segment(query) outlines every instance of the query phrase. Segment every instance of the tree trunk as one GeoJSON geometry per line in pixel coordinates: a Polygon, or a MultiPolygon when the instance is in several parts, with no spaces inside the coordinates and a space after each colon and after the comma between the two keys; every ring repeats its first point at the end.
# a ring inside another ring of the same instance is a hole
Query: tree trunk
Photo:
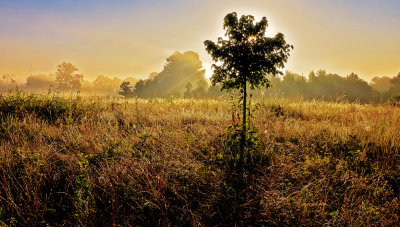
{"type": "Polygon", "coordinates": [[[242,126],[242,132],[240,145],[239,162],[238,164],[239,170],[241,169],[243,164],[244,158],[244,153],[246,138],[246,124],[247,118],[246,120],[247,98],[247,81],[245,81],[245,83],[243,93],[243,107],[242,126]]]}

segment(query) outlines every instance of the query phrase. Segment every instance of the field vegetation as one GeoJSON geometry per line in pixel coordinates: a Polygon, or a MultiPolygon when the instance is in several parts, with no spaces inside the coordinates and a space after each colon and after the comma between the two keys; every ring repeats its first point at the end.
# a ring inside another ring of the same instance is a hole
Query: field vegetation
{"type": "Polygon", "coordinates": [[[383,103],[379,105],[311,100],[259,98],[252,100],[254,133],[253,150],[249,151],[243,171],[234,171],[235,134],[226,130],[229,125],[233,128],[241,122],[237,115],[238,111],[227,97],[208,99],[181,98],[151,99],[88,97],[48,95],[32,95],[15,92],[0,97],[0,225],[81,225],[85,226],[112,225],[139,225],[143,226],[166,225],[319,225],[383,225],[390,226],[399,225],[400,203],[400,107],[383,103]]]}

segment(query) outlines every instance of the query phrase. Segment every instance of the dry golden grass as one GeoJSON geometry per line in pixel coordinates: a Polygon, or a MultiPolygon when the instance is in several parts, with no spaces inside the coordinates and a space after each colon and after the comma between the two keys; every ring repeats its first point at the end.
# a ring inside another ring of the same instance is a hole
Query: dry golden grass
{"type": "Polygon", "coordinates": [[[400,143],[400,108],[387,105],[368,105],[275,99],[257,100],[259,106],[254,116],[254,123],[258,131],[269,162],[256,164],[253,171],[248,171],[239,176],[241,184],[237,186],[237,177],[222,159],[225,147],[219,136],[224,133],[232,118],[232,109],[227,99],[156,99],[150,100],[90,98],[76,98],[68,99],[52,97],[25,96],[15,95],[1,97],[0,156],[0,223],[8,225],[108,225],[112,224],[129,225],[317,225],[399,225],[400,143]]]}

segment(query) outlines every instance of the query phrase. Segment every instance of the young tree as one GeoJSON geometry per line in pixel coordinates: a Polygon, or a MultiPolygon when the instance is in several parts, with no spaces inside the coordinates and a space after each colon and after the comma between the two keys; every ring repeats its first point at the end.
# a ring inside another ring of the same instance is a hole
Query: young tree
{"type": "Polygon", "coordinates": [[[273,37],[266,37],[265,34],[268,24],[267,20],[264,16],[259,22],[254,23],[254,17],[250,15],[243,15],[238,19],[236,12],[225,15],[223,26],[227,40],[219,37],[217,43],[207,40],[204,42],[207,51],[211,56],[214,61],[221,64],[213,64],[214,71],[211,80],[213,84],[222,84],[221,89],[239,89],[241,95],[242,109],[242,134],[240,146],[239,165],[242,161],[246,136],[247,85],[252,89],[264,86],[270,87],[270,82],[267,78],[267,74],[282,74],[281,70],[287,61],[289,53],[293,46],[286,43],[283,34],[279,33],[273,37]]]}

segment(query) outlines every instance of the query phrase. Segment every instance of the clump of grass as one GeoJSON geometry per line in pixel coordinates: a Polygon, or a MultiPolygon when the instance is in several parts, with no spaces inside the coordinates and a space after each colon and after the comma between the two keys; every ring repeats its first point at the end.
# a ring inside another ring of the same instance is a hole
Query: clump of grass
{"type": "Polygon", "coordinates": [[[0,117],[4,120],[10,117],[17,119],[23,119],[29,116],[40,118],[40,119],[49,123],[64,122],[76,121],[83,118],[89,114],[97,113],[99,106],[97,103],[85,104],[85,101],[81,98],[77,96],[68,98],[50,94],[46,95],[30,94],[26,94],[19,91],[15,91],[5,96],[0,94],[0,117]]]}

